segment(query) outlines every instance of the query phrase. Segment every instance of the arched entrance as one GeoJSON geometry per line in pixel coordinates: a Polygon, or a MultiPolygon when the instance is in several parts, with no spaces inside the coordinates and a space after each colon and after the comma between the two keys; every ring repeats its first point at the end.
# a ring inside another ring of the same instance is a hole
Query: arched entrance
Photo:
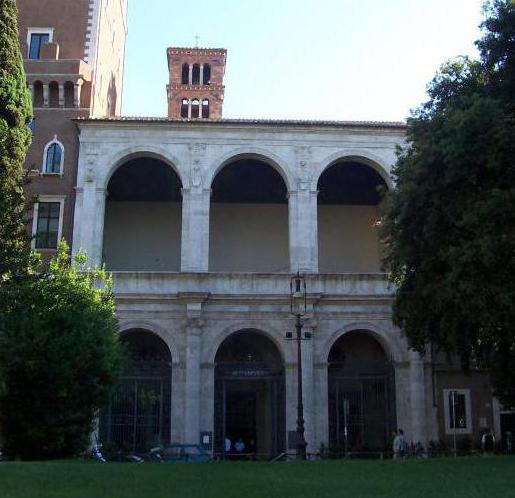
{"type": "Polygon", "coordinates": [[[182,209],[181,182],[177,174],[170,165],[154,157],[138,157],[129,160],[117,169],[110,179],[107,188],[104,229],[103,258],[109,270],[164,271],[180,271],[182,209]]]}
{"type": "Polygon", "coordinates": [[[329,437],[330,445],[341,456],[347,451],[380,451],[389,447],[391,431],[396,427],[394,371],[392,363],[379,342],[367,331],[357,330],[345,334],[336,341],[330,351],[328,360],[329,412],[329,437]]]}
{"type": "Polygon", "coordinates": [[[258,458],[270,458],[285,450],[285,379],[283,362],[280,353],[271,340],[259,332],[251,330],[245,330],[234,333],[223,341],[218,350],[215,359],[215,451],[221,454],[224,450],[224,439],[229,438],[233,443],[240,438],[245,442],[246,452],[253,454],[258,458]]]}
{"type": "Polygon", "coordinates": [[[212,182],[212,191],[210,211],[210,232],[209,271],[254,272],[289,272],[288,214],[287,189],[284,180],[277,170],[258,156],[239,157],[222,167],[212,182]]]}
{"type": "Polygon", "coordinates": [[[100,433],[102,442],[109,448],[125,451],[148,451],[152,446],[170,443],[172,358],[166,343],[156,335],[145,330],[136,329],[122,333],[122,341],[126,344],[129,357],[126,369],[112,394],[109,406],[101,412],[100,433]]]}
{"type": "Polygon", "coordinates": [[[387,188],[385,180],[373,167],[354,159],[343,159],[334,163],[323,172],[318,181],[318,220],[319,268],[321,273],[366,272],[381,272],[381,258],[377,222],[379,215],[378,205],[381,199],[381,192],[387,188]]]}

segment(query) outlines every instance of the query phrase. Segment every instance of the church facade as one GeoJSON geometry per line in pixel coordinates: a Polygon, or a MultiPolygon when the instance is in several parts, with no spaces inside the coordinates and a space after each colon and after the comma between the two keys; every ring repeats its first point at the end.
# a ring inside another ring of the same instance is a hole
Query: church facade
{"type": "MultiPolygon", "coordinates": [[[[168,118],[120,118],[119,107],[88,108],[69,116],[57,93],[57,107],[51,109],[49,99],[41,101],[40,115],[53,114],[52,126],[67,126],[72,132],[70,147],[55,136],[70,179],[40,173],[38,182],[52,182],[52,199],[37,182],[33,227],[37,249],[50,253],[61,235],[70,241],[73,253],[85,251],[91,265],[104,264],[113,274],[120,332],[131,353],[129,365],[109,407],[102,411],[99,429],[103,442],[133,449],[164,442],[203,443],[215,452],[222,452],[224,439],[242,439],[253,453],[269,458],[293,447],[297,404],[297,346],[285,336],[295,328],[290,309],[290,277],[298,272],[306,278],[308,312],[302,325],[311,338],[302,342],[303,401],[308,452],[317,452],[322,446],[355,451],[381,451],[388,447],[393,429],[400,426],[413,443],[454,437],[477,439],[481,430],[492,426],[499,435],[512,423],[492,396],[486,372],[463,375],[447,359],[411,352],[401,332],[391,322],[392,289],[382,268],[378,226],[380,194],[392,186],[390,172],[406,132],[404,123],[248,120],[222,119],[226,54],[225,49],[182,48],[168,48],[168,118]]],[[[44,156],[42,169],[55,166],[55,148],[36,138],[31,154],[44,156]]],[[[21,7],[21,38],[30,40],[30,30],[21,7]]],[[[97,25],[98,39],[121,18],[114,15],[111,23],[97,25]]],[[[91,68],[91,93],[107,91],[109,87],[95,88],[95,67],[91,68]]],[[[101,0],[90,6],[91,17],[107,8],[101,0]]],[[[40,67],[55,67],[57,60],[39,59],[40,67]]],[[[119,81],[119,63],[110,81],[119,81]]],[[[33,101],[39,97],[32,82],[33,101]]],[[[26,70],[34,64],[28,56],[26,70]]]]}

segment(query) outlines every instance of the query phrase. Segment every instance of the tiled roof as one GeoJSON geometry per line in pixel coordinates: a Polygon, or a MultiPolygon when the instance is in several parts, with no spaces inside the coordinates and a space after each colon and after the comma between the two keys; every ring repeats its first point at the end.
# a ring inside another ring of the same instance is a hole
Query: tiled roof
{"type": "Polygon", "coordinates": [[[76,118],[75,121],[84,122],[145,122],[168,123],[177,123],[201,125],[213,126],[234,125],[245,125],[307,127],[325,127],[348,128],[378,128],[405,129],[408,125],[404,122],[370,121],[348,121],[326,120],[300,120],[266,119],[194,119],[190,120],[186,119],[159,117],[119,116],[115,117],[83,118],[76,118]]]}

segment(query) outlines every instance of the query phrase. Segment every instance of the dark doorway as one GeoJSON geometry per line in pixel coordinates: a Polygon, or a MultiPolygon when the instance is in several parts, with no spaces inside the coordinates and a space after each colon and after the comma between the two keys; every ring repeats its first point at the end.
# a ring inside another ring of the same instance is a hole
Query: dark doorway
{"type": "Polygon", "coordinates": [[[125,452],[146,452],[153,446],[170,443],[171,398],[171,356],[167,346],[158,336],[143,330],[134,330],[123,334],[122,339],[126,344],[129,354],[128,364],[124,373],[112,394],[109,406],[102,410],[100,424],[101,441],[108,449],[125,452]]]}
{"type": "Polygon", "coordinates": [[[396,427],[394,373],[393,366],[386,356],[380,344],[365,331],[354,331],[345,335],[334,344],[329,355],[329,433],[330,444],[336,454],[342,457],[346,452],[368,452],[383,451],[389,448],[391,431],[396,427]]]}
{"type": "Polygon", "coordinates": [[[506,452],[511,454],[515,453],[515,412],[509,412],[507,413],[501,413],[500,416],[501,440],[502,446],[506,452]]]}
{"type": "Polygon", "coordinates": [[[285,404],[284,371],[281,357],[274,344],[261,334],[253,331],[242,331],[232,335],[222,343],[216,356],[215,385],[215,451],[220,454],[224,454],[224,442],[227,437],[234,444],[240,437],[245,445],[245,452],[251,458],[270,458],[285,450],[285,404]]]}

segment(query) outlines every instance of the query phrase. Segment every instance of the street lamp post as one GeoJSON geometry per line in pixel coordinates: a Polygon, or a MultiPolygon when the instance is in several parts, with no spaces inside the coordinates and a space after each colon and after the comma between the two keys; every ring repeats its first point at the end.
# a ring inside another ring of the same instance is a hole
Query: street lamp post
{"type": "Polygon", "coordinates": [[[303,328],[302,318],[307,312],[307,299],[305,278],[298,273],[290,279],[290,312],[295,318],[295,326],[296,332],[294,338],[291,332],[286,332],[286,338],[297,342],[297,382],[298,392],[297,415],[297,423],[296,430],[297,434],[296,449],[296,458],[299,460],[306,460],[306,448],[304,420],[303,399],[302,364],[302,350],[301,345],[302,341],[311,339],[311,333],[306,332],[302,335],[302,326],[303,328]]]}

